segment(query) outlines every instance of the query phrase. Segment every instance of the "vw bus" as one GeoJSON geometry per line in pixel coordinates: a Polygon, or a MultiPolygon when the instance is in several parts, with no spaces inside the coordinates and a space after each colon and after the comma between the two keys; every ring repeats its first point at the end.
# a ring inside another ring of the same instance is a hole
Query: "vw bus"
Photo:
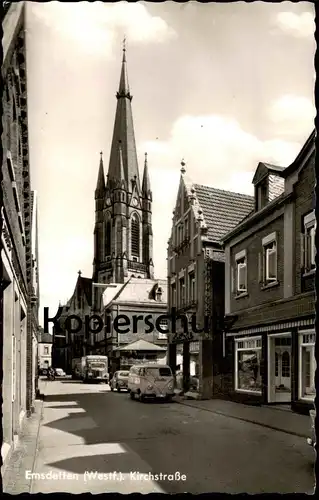
{"type": "Polygon", "coordinates": [[[156,364],[142,364],[138,365],[133,365],[130,370],[128,381],[128,389],[131,399],[135,399],[136,396],[140,401],[144,401],[147,398],[171,400],[174,395],[174,377],[169,366],[156,364]]]}

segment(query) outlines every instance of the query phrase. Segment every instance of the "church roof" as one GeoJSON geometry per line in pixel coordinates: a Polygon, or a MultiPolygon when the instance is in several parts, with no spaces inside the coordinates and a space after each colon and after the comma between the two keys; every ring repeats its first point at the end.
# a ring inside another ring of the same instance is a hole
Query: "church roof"
{"type": "Polygon", "coordinates": [[[119,348],[115,350],[122,351],[165,351],[166,349],[150,342],[141,339],[132,343],[120,348],[119,348]]]}
{"type": "Polygon", "coordinates": [[[92,299],[92,279],[88,278],[85,278],[79,275],[78,284],[83,292],[89,305],[91,305],[92,299]]]}
{"type": "Polygon", "coordinates": [[[103,302],[105,307],[109,306],[113,303],[120,304],[126,303],[149,304],[147,305],[157,304],[165,306],[167,302],[167,280],[159,279],[158,280],[133,278],[129,278],[124,284],[120,284],[115,288],[106,288],[103,294],[103,302]],[[156,300],[156,291],[161,290],[161,300],[156,300]]]}
{"type": "Polygon", "coordinates": [[[230,231],[245,217],[253,210],[255,201],[253,196],[226,191],[203,185],[194,184],[195,193],[201,209],[203,213],[204,220],[207,227],[206,237],[209,241],[218,243],[225,234],[230,231]]]}

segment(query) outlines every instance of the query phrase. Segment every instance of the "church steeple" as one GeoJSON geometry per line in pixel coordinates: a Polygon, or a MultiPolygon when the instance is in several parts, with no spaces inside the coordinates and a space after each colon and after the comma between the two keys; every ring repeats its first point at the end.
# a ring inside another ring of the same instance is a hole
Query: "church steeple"
{"type": "Polygon", "coordinates": [[[127,278],[131,276],[153,279],[152,240],[152,197],[146,154],[144,166],[143,182],[141,187],[139,172],[131,106],[132,98],[130,91],[127,74],[126,47],[124,42],[119,85],[117,95],[117,102],[108,173],[105,186],[105,181],[102,156],[101,157],[95,197],[94,259],[93,280],[99,283],[124,283],[127,278]]]}
{"type": "Polygon", "coordinates": [[[124,174],[127,186],[130,186],[132,180],[136,175],[137,190],[140,191],[140,183],[136,147],[131,104],[132,98],[129,87],[127,71],[126,52],[126,47],[124,44],[119,87],[119,89],[116,95],[117,99],[117,103],[114,127],[110,158],[108,174],[110,181],[119,178],[118,151],[118,146],[120,140],[121,142],[124,174]]]}
{"type": "Polygon", "coordinates": [[[100,152],[100,161],[98,175],[97,183],[95,193],[95,199],[102,198],[104,197],[105,188],[104,169],[103,163],[102,152],[100,152]]]}
{"type": "Polygon", "coordinates": [[[117,98],[123,97],[127,97],[130,101],[132,100],[132,96],[130,94],[127,71],[126,56],[126,40],[124,37],[123,44],[123,51],[122,62],[121,73],[120,78],[119,89],[117,93],[117,98]]]}
{"type": "Polygon", "coordinates": [[[143,198],[146,198],[152,201],[152,194],[151,190],[149,174],[148,169],[147,153],[145,153],[144,168],[142,186],[142,194],[143,198]]]}

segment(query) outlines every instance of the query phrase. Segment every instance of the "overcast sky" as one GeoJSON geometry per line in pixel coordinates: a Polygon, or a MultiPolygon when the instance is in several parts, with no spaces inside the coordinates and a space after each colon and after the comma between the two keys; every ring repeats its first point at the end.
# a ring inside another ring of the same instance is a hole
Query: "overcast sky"
{"type": "Polygon", "coordinates": [[[149,167],[153,193],[154,260],[156,277],[166,277],[166,248],[180,175],[180,159],[185,158],[187,174],[196,182],[234,191],[252,194],[251,180],[258,161],[266,161],[286,166],[293,160],[314,127],[314,6],[309,2],[291,3],[238,2],[227,4],[190,2],[182,4],[172,2],[127,4],[122,2],[111,5],[98,2],[61,3],[51,2],[42,4],[29,2],[27,7],[28,79],[30,157],[33,188],[38,191],[39,205],[40,287],[41,297],[40,322],[43,323],[43,307],[48,306],[54,315],[60,299],[63,303],[72,296],[79,268],[86,277],[92,277],[94,212],[94,191],[97,179],[100,151],[104,151],[104,163],[107,170],[114,120],[122,52],[122,38],[126,34],[129,83],[133,97],[132,106],[140,169],[142,175],[144,152],[148,152],[149,167]]]}

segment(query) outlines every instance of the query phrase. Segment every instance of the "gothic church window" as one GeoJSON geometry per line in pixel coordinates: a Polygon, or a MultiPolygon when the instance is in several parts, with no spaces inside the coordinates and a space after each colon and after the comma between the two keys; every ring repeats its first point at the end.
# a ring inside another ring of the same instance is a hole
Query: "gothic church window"
{"type": "Polygon", "coordinates": [[[140,248],[140,227],[139,220],[136,214],[132,216],[131,227],[131,252],[133,256],[139,257],[140,253],[139,246],[140,248]]]}
{"type": "Polygon", "coordinates": [[[110,220],[108,220],[106,221],[105,230],[105,252],[106,256],[110,256],[111,254],[111,224],[110,220]]]}

